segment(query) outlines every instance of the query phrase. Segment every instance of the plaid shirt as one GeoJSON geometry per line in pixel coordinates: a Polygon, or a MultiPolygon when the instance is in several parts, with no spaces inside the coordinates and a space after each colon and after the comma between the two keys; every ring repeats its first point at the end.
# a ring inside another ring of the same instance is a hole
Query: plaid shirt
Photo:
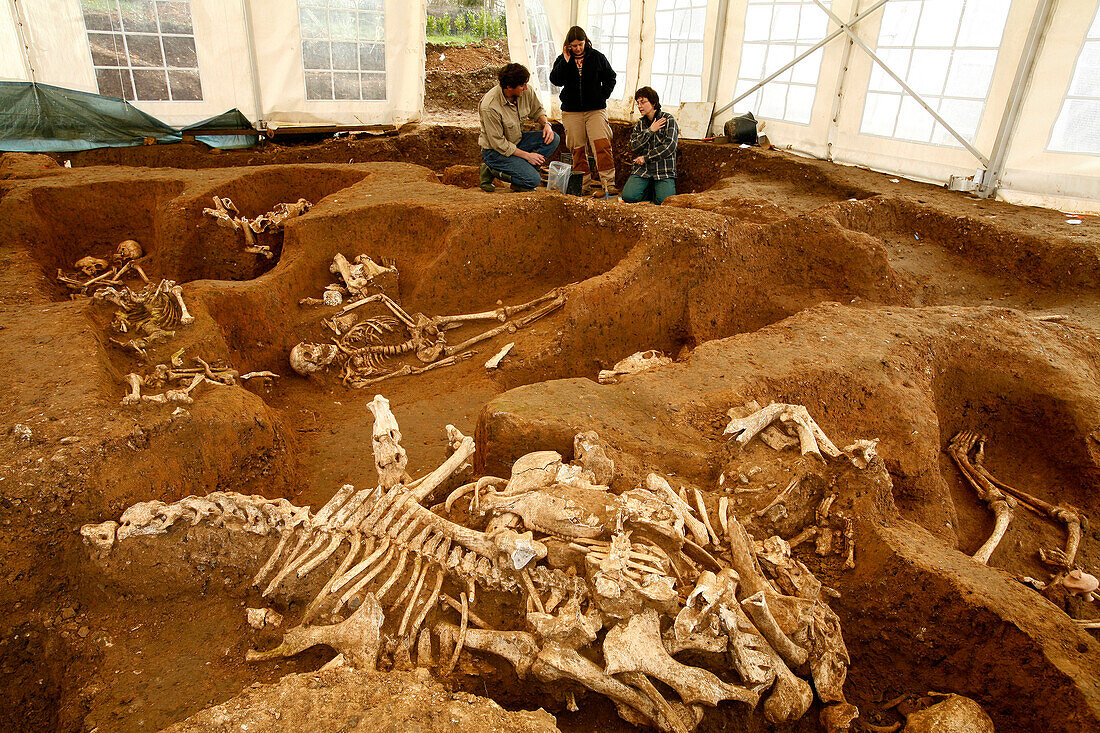
{"type": "Polygon", "coordinates": [[[633,164],[631,174],[644,178],[659,180],[676,177],[676,153],[679,134],[678,126],[672,115],[659,110],[654,118],[666,118],[665,126],[655,133],[649,130],[650,122],[644,115],[632,128],[630,139],[630,146],[634,157],[644,156],[645,160],[641,165],[633,164]]]}

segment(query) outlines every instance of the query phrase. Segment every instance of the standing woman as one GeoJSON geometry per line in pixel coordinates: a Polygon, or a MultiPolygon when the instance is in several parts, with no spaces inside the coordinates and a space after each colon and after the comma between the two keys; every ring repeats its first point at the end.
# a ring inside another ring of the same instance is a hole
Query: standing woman
{"type": "Polygon", "coordinates": [[[676,158],[679,131],[678,126],[673,116],[661,110],[657,91],[647,86],[637,90],[635,100],[642,117],[631,129],[630,146],[634,156],[632,171],[623,188],[622,200],[626,202],[652,201],[659,205],[668,197],[675,194],[676,158]]]}
{"type": "Polygon", "coordinates": [[[561,87],[560,99],[567,146],[572,154],[573,172],[584,174],[587,190],[592,186],[586,146],[590,145],[594,149],[597,171],[606,197],[618,194],[615,188],[615,166],[611,143],[612,134],[607,115],[606,102],[615,88],[616,75],[605,55],[594,48],[582,28],[574,25],[567,33],[562,54],[556,59],[549,76],[550,83],[561,87]]]}

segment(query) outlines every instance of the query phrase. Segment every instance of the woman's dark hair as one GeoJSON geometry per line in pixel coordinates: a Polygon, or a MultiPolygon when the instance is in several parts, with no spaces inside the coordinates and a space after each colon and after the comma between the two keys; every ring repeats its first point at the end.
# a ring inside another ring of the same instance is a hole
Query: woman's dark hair
{"type": "Polygon", "coordinates": [[[660,110],[660,105],[658,93],[651,87],[647,86],[643,86],[637,90],[634,96],[635,101],[636,99],[643,98],[649,101],[656,109],[660,110]]]}
{"type": "Polygon", "coordinates": [[[575,41],[580,40],[585,42],[585,48],[586,52],[593,47],[584,30],[579,26],[573,26],[568,31],[565,38],[565,44],[569,44],[575,41]]]}
{"type": "Polygon", "coordinates": [[[530,73],[526,67],[518,63],[510,63],[503,66],[498,73],[498,79],[499,83],[502,88],[514,88],[522,85],[528,82],[530,78],[530,73]]]}

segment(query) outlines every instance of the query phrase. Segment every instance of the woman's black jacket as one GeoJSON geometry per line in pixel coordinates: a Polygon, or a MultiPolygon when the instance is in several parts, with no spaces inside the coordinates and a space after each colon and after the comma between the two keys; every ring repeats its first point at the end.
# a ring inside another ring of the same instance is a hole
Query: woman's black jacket
{"type": "Polygon", "coordinates": [[[597,110],[606,108],[606,101],[613,92],[616,82],[616,75],[606,56],[599,51],[590,47],[585,53],[583,65],[583,73],[579,73],[574,59],[566,61],[563,55],[558,56],[549,75],[550,82],[562,88],[560,94],[561,111],[576,112],[597,110]]]}

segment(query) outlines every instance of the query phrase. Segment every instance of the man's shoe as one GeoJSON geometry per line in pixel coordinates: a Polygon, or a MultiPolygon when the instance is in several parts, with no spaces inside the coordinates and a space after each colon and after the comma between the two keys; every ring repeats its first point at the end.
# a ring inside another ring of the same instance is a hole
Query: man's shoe
{"type": "Polygon", "coordinates": [[[612,185],[605,188],[605,194],[607,198],[614,198],[620,196],[620,191],[616,187],[612,185]]]}
{"type": "Polygon", "coordinates": [[[479,172],[479,185],[482,190],[486,192],[491,193],[495,191],[495,187],[493,183],[494,176],[494,172],[483,162],[480,167],[479,172]]]}
{"type": "Polygon", "coordinates": [[[529,192],[535,190],[534,188],[518,185],[515,183],[510,184],[510,192],[529,192]]]}

